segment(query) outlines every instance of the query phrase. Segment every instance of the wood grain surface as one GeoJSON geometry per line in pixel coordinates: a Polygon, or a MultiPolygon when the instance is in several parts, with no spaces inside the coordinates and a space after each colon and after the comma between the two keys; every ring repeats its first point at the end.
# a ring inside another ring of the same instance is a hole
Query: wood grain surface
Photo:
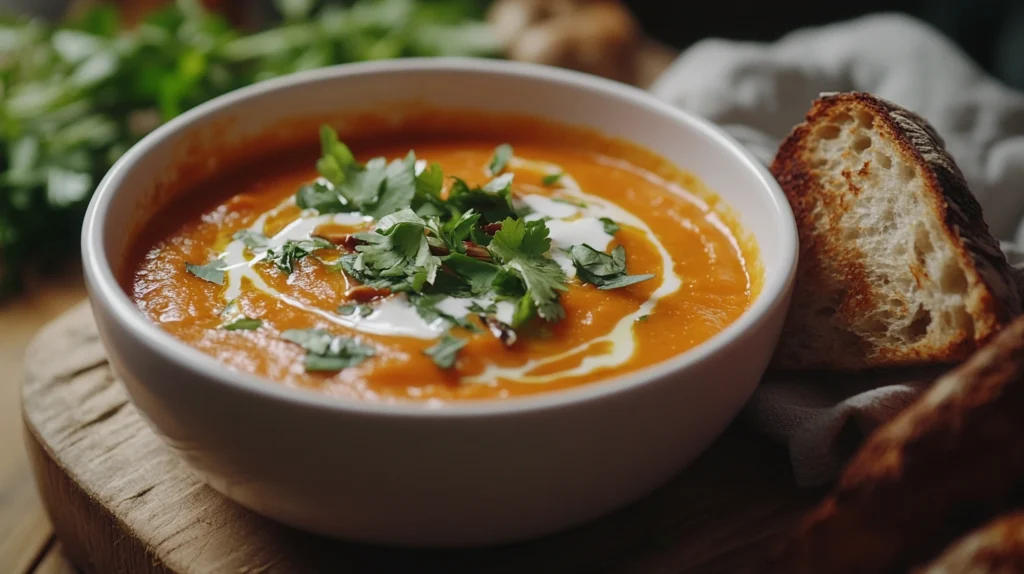
{"type": "Polygon", "coordinates": [[[33,570],[52,539],[52,529],[40,502],[25,455],[20,412],[19,391],[22,379],[22,367],[25,350],[32,336],[46,323],[82,299],[85,292],[80,272],[77,267],[72,267],[54,276],[31,282],[23,295],[0,305],[0,572],[18,574],[33,570]]]}
{"type": "Polygon", "coordinates": [[[506,547],[463,551],[414,551],[350,544],[305,534],[257,516],[223,498],[199,482],[143,423],[107,364],[87,306],[80,305],[41,332],[29,349],[23,395],[26,442],[45,505],[67,554],[86,572],[298,572],[433,571],[456,572],[728,572],[756,558],[820,496],[820,492],[795,489],[785,454],[780,448],[738,427],[731,428],[706,454],[669,484],[638,503],[581,528],[533,542],[506,547]]]}

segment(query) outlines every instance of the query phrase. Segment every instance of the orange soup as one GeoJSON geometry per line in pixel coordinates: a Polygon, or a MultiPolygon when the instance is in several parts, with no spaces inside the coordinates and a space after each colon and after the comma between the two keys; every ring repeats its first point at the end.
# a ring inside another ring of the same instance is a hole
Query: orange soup
{"type": "Polygon", "coordinates": [[[319,149],[312,145],[256,155],[181,193],[154,216],[134,242],[136,256],[125,265],[125,287],[144,314],[171,334],[239,371],[265,376],[282,384],[368,400],[449,400],[502,398],[573,387],[656,364],[708,340],[745,312],[756,290],[756,249],[699,183],[648,151],[589,132],[523,118],[472,119],[434,114],[430,126],[407,123],[386,136],[369,137],[323,126],[319,149]]]}

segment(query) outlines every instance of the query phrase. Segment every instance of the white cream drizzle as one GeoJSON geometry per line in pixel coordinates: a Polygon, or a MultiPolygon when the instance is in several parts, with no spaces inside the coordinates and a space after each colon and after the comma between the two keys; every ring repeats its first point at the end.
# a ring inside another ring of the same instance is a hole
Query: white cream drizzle
{"type": "MultiPolygon", "coordinates": [[[[633,355],[636,344],[633,334],[633,325],[637,319],[651,312],[659,300],[677,291],[682,284],[670,255],[657,236],[642,219],[606,199],[583,192],[575,179],[556,164],[513,157],[509,164],[510,169],[562,175],[558,181],[559,195],[571,202],[565,203],[536,193],[516,198],[533,211],[526,219],[546,218],[552,244],[551,256],[571,278],[575,276],[575,269],[566,251],[573,245],[584,243],[603,252],[614,238],[604,230],[600,217],[640,229],[656,247],[662,259],[661,284],[639,308],[621,319],[609,333],[554,356],[531,360],[517,367],[505,367],[491,363],[478,375],[464,378],[462,382],[493,385],[500,378],[531,384],[543,384],[563,377],[584,375],[596,370],[621,364],[633,355]],[[585,353],[597,345],[610,344],[607,353],[582,357],[578,365],[568,370],[540,375],[529,375],[535,369],[585,353]]],[[[246,260],[244,242],[233,239],[222,254],[226,276],[225,301],[229,302],[241,295],[244,279],[253,287],[287,304],[339,325],[368,334],[436,339],[449,327],[443,318],[429,323],[421,318],[404,294],[399,294],[374,305],[372,313],[363,318],[358,313],[342,315],[311,306],[269,287],[253,266],[266,257],[265,250],[246,260]]],[[[371,221],[360,214],[303,215],[267,240],[270,249],[278,248],[289,240],[308,239],[316,227],[326,223],[353,225],[371,221]]],[[[462,298],[446,297],[437,306],[440,312],[456,318],[466,317],[473,302],[485,308],[495,303],[497,320],[512,323],[514,303],[483,298],[462,298]]],[[[260,216],[248,229],[263,234],[267,220],[294,204],[294,198],[290,198],[260,216]]],[[[426,164],[420,159],[416,164],[416,173],[422,172],[426,164]]]]}

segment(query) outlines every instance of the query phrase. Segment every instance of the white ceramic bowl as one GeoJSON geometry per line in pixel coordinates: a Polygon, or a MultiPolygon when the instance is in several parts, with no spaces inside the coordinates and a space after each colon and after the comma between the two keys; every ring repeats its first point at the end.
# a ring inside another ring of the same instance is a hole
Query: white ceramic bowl
{"type": "Polygon", "coordinates": [[[585,75],[551,68],[488,60],[437,59],[378,62],[328,68],[264,82],[215,99],[162,126],[130,150],[105,177],[90,205],[83,230],[83,256],[88,288],[99,329],[113,365],[138,408],[170,446],[212,487],[254,511],[300,528],[347,539],[411,546],[482,545],[535,537],[587,521],[649,493],[690,462],[720,434],[750,396],[773,352],[788,304],[796,262],[797,236],[791,209],[771,175],[729,136],[708,122],[668,106],[643,91],[585,75]],[[748,311],[730,326],[697,348],[635,373],[567,390],[521,398],[430,407],[416,403],[389,405],[326,397],[231,370],[151,324],[135,307],[111,271],[125,259],[126,235],[167,196],[158,183],[180,163],[181,150],[227,139],[243,141],[287,119],[357,111],[410,100],[462,109],[530,114],[624,138],[651,150],[693,173],[737,211],[743,226],[757,238],[764,269],[763,289],[748,311]]]}

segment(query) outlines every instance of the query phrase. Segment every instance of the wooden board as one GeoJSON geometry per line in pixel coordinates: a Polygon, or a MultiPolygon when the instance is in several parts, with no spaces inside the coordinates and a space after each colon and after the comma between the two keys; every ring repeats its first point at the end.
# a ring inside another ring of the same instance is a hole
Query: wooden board
{"type": "Polygon", "coordinates": [[[309,535],[264,519],[224,499],[198,481],[144,424],[107,364],[88,306],[82,304],[44,329],[29,348],[23,390],[23,409],[27,448],[44,503],[66,553],[84,572],[125,573],[445,571],[450,572],[727,572],[755,559],[822,494],[794,488],[784,451],[741,428],[732,427],[706,454],[669,484],[638,503],[581,528],[534,542],[497,548],[460,551],[416,551],[358,545],[309,535]]]}

